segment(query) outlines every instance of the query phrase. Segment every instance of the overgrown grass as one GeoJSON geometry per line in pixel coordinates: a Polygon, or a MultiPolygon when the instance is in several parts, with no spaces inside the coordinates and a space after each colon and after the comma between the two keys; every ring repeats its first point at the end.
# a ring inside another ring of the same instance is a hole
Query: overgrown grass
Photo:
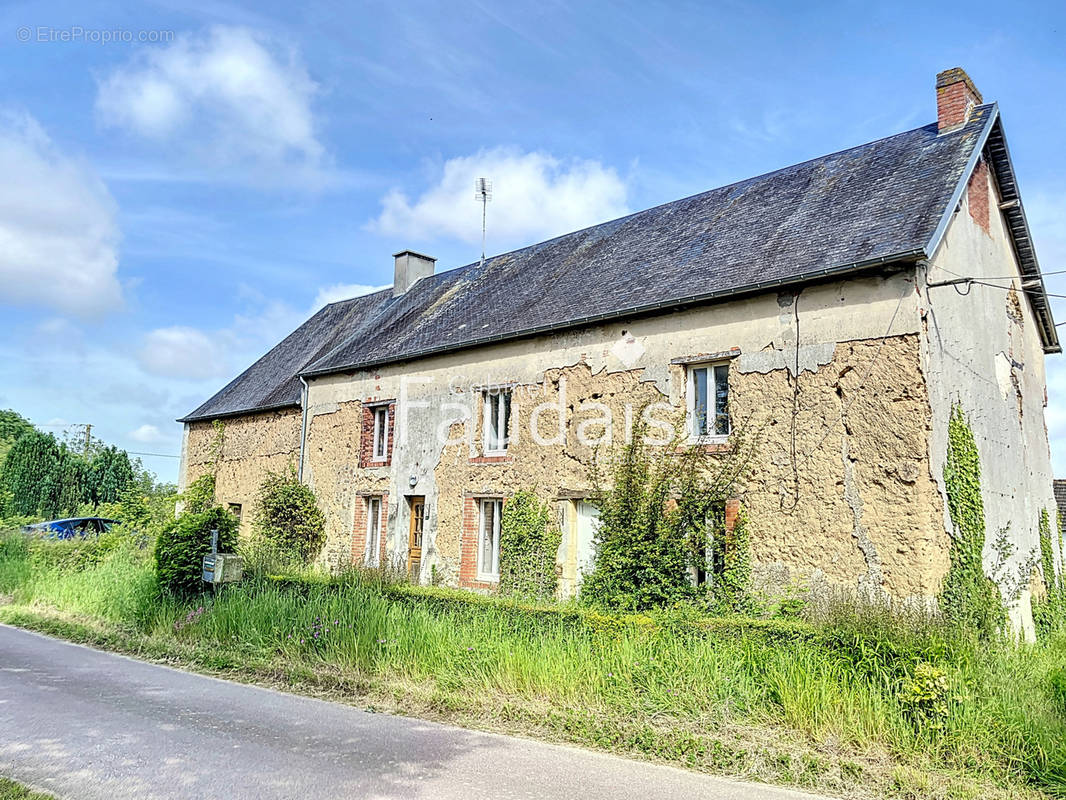
{"type": "Polygon", "coordinates": [[[15,782],[0,776],[0,800],[54,800],[53,796],[31,790],[21,784],[15,782]]]}
{"type": "Polygon", "coordinates": [[[319,691],[331,691],[366,704],[650,756],[697,768],[800,785],[852,797],[991,797],[1066,796],[1066,636],[1040,646],[982,645],[925,617],[903,618],[890,610],[837,605],[818,623],[704,618],[682,609],[642,616],[605,615],[571,607],[536,607],[446,590],[395,585],[372,575],[259,577],[191,602],[181,603],[159,592],[146,552],[120,545],[90,557],[69,543],[29,545],[19,536],[0,539],[0,619],[42,627],[47,616],[77,621],[51,630],[136,652],[319,691]],[[904,689],[919,664],[927,664],[944,674],[946,715],[924,718],[904,689]]]}

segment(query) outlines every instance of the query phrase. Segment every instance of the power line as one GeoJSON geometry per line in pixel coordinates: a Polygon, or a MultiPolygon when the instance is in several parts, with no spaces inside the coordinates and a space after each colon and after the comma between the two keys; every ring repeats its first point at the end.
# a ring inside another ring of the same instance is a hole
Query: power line
{"type": "Polygon", "coordinates": [[[153,453],[130,451],[126,451],[128,454],[133,455],[143,456],[160,457],[180,459],[180,455],[153,453]]]}

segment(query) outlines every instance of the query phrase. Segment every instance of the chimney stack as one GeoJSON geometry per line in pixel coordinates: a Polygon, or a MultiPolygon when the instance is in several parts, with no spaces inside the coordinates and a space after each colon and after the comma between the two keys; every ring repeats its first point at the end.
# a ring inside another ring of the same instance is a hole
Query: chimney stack
{"type": "Polygon", "coordinates": [[[982,96],[966,72],[960,66],[938,73],[937,78],[937,85],[938,134],[958,129],[967,123],[974,107],[982,103],[982,96]]]}
{"type": "Polygon", "coordinates": [[[392,296],[397,297],[407,292],[418,280],[433,275],[436,259],[410,250],[404,250],[394,254],[395,264],[394,280],[392,296]]]}

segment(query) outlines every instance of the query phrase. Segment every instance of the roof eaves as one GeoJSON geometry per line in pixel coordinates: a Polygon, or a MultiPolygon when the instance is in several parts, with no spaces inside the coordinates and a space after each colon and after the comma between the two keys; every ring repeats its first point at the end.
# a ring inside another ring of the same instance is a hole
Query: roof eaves
{"type": "Polygon", "coordinates": [[[969,179],[987,146],[1003,201],[1017,200],[1015,204],[1003,209],[1015,254],[1022,272],[1027,278],[1039,282],[1039,289],[1023,289],[1038,320],[1044,353],[1058,353],[1062,352],[1050,306],[1018,188],[1014,169],[1007,146],[997,103],[991,103],[991,110],[943,215],[926,248],[930,259],[940,245],[955,211],[968,185],[969,179]]]}
{"type": "Polygon", "coordinates": [[[248,408],[208,414],[190,414],[175,421],[181,423],[187,423],[205,421],[269,412],[290,408],[300,408],[299,402],[286,402],[262,406],[256,406],[248,408]]]}
{"type": "Polygon", "coordinates": [[[448,344],[425,348],[391,358],[372,359],[302,371],[299,376],[305,378],[348,372],[462,350],[503,341],[518,339],[556,331],[571,329],[629,317],[644,315],[665,309],[683,308],[778,288],[808,283],[827,278],[840,276],[894,263],[915,261],[926,256],[926,250],[914,249],[890,255],[810,272],[788,278],[753,283],[740,287],[638,306],[602,314],[568,320],[563,322],[478,338],[458,344],[448,344]]]}

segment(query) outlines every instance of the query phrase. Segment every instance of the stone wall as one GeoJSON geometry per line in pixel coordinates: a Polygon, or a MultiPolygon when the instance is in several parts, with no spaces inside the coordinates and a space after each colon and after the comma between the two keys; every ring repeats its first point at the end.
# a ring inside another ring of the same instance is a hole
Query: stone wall
{"type": "Polygon", "coordinates": [[[299,457],[300,428],[302,416],[299,408],[227,418],[222,421],[221,436],[211,421],[187,423],[183,451],[182,488],[186,487],[199,476],[215,468],[217,452],[216,498],[222,505],[237,504],[241,505],[241,535],[250,534],[259,487],[267,472],[284,470],[289,464],[296,465],[299,457]]]}
{"type": "Polygon", "coordinates": [[[495,345],[356,374],[327,376],[311,380],[305,478],[313,484],[326,514],[330,540],[322,560],[338,564],[351,551],[355,524],[367,494],[388,495],[387,552],[395,563],[406,554],[410,496],[425,496],[427,515],[421,579],[460,585],[464,530],[469,540],[471,497],[506,496],[519,489],[532,489],[546,499],[583,497],[591,493],[589,469],[597,447],[580,439],[600,439],[600,451],[623,440],[633,415],[650,402],[662,404],[658,417],[680,421],[685,415],[686,363],[717,356],[729,358],[733,419],[758,439],[748,476],[737,489],[747,509],[757,580],[772,592],[787,584],[839,585],[901,597],[931,597],[946,570],[949,539],[943,524],[943,503],[930,469],[930,406],[921,364],[920,323],[913,271],[851,280],[647,319],[495,345]],[[386,401],[397,404],[394,449],[388,467],[358,467],[365,405],[386,401]],[[512,391],[512,443],[505,456],[484,455],[481,448],[482,390],[503,385],[512,391]],[[531,434],[535,414],[541,440],[557,435],[560,414],[565,443],[538,443],[531,434]]]}

